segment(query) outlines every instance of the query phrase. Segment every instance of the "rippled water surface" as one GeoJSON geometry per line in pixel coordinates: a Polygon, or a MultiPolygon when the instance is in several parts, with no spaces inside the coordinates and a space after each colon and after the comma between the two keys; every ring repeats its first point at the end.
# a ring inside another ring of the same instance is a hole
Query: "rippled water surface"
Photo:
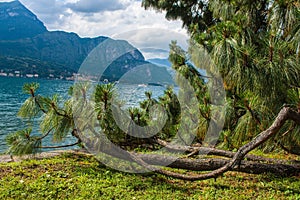
{"type": "MultiPolygon", "coordinates": [[[[26,122],[16,116],[19,109],[22,104],[28,97],[28,95],[23,93],[22,88],[24,83],[37,82],[41,85],[37,92],[41,95],[47,96],[51,96],[56,93],[60,95],[64,99],[69,98],[67,93],[69,88],[74,83],[69,81],[55,80],[31,79],[20,78],[6,77],[0,77],[0,153],[7,151],[7,146],[5,142],[5,136],[11,132],[14,132],[23,128],[26,127],[26,122]]],[[[163,94],[164,87],[155,86],[135,85],[118,85],[117,89],[118,97],[125,101],[127,107],[130,106],[136,106],[141,101],[146,98],[144,92],[148,91],[152,91],[153,97],[157,98],[159,96],[163,94]]],[[[64,144],[68,144],[74,142],[75,140],[69,136],[65,141],[64,144]]],[[[38,132],[39,130],[38,124],[33,124],[33,131],[38,132]]],[[[52,144],[51,139],[45,141],[47,146],[52,144]]]]}

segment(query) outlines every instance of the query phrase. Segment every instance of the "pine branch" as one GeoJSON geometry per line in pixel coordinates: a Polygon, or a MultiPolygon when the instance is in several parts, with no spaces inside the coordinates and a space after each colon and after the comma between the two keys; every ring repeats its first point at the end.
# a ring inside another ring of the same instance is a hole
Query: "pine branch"
{"type": "Polygon", "coordinates": [[[55,105],[52,101],[51,106],[54,110],[57,115],[59,116],[66,117],[66,118],[71,119],[71,117],[69,115],[65,114],[66,113],[68,113],[64,110],[62,110],[64,113],[64,114],[59,112],[56,105],[55,105]]]}
{"type": "Polygon", "coordinates": [[[37,140],[41,140],[48,136],[50,133],[54,128],[51,128],[46,134],[36,139],[37,140]]]}
{"type": "Polygon", "coordinates": [[[262,127],[260,126],[262,125],[260,120],[251,108],[247,101],[245,99],[244,101],[244,105],[250,113],[252,117],[253,119],[254,117],[254,119],[261,131],[263,131],[262,127]]]}
{"type": "Polygon", "coordinates": [[[74,146],[80,144],[80,143],[79,139],[76,143],[66,145],[56,146],[46,146],[36,147],[39,148],[43,149],[50,148],[54,148],[52,149],[58,148],[62,148],[74,146]]]}

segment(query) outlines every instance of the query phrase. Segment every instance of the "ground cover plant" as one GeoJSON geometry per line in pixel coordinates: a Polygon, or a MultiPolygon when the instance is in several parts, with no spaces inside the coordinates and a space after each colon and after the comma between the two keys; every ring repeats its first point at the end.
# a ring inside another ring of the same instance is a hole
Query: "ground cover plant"
{"type": "MultiPolygon", "coordinates": [[[[91,155],[71,153],[66,153],[59,156],[50,158],[25,160],[21,162],[0,163],[0,198],[3,199],[126,199],[130,200],[135,199],[228,199],[274,199],[278,200],[283,199],[289,199],[293,200],[300,199],[300,181],[299,177],[293,177],[287,178],[279,177],[269,174],[255,175],[233,172],[225,173],[221,178],[199,181],[189,182],[151,173],[149,174],[134,174],[121,172],[108,168],[101,164],[91,155]]],[[[286,155],[277,153],[276,157],[281,158],[286,155]]]]}

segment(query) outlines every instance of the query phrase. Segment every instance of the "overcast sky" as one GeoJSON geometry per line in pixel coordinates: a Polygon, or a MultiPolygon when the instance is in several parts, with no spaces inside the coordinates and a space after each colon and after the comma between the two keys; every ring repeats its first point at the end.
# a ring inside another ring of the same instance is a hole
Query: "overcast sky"
{"type": "MultiPolygon", "coordinates": [[[[185,48],[187,47],[187,38],[186,31],[182,27],[181,21],[167,21],[164,16],[164,13],[160,13],[153,10],[145,10],[141,6],[141,0],[19,0],[23,4],[35,14],[42,21],[49,30],[63,30],[69,32],[74,32],[83,37],[107,36],[117,39],[123,39],[127,40],[133,45],[141,50],[146,58],[151,58],[155,57],[166,58],[168,55],[168,45],[171,40],[177,40],[179,44],[185,48]]],[[[0,0],[1,3],[9,0],[0,0]]]]}

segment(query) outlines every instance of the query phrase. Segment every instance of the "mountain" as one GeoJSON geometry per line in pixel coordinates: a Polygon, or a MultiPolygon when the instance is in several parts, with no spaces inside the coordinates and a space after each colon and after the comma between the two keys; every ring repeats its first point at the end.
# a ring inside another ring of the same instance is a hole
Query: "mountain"
{"type": "MultiPolygon", "coordinates": [[[[77,34],[73,33],[68,33],[61,31],[49,31],[39,34],[33,37],[28,37],[20,39],[14,40],[0,40],[0,55],[5,56],[21,58],[30,58],[35,59],[46,62],[51,63],[57,64],[59,66],[64,66],[65,68],[75,72],[80,66],[82,62],[91,50],[95,48],[100,43],[107,39],[106,37],[88,38],[80,38],[77,34]]],[[[144,59],[142,57],[138,59],[144,59]]]]}
{"type": "MultiPolygon", "coordinates": [[[[109,63],[104,63],[106,69],[101,79],[107,79],[110,81],[118,80],[124,74],[134,68],[146,64],[150,64],[144,58],[141,52],[140,52],[126,41],[113,40],[107,37],[100,36],[95,38],[81,38],[75,33],[69,33],[62,31],[48,31],[42,22],[34,14],[18,1],[0,3],[0,75],[23,76],[49,78],[64,78],[69,79],[76,73],[89,55],[96,47],[109,41],[113,41],[114,45],[107,46],[101,53],[105,53],[105,58],[115,58],[109,63]]],[[[161,69],[154,65],[152,65],[153,69],[157,68],[161,73],[161,69]]],[[[156,76],[154,72],[147,75],[152,77],[156,76]]],[[[99,69],[94,67],[94,71],[99,69]]],[[[165,80],[169,80],[168,75],[165,80]]],[[[96,66],[102,63],[96,63],[96,66]]]]}
{"type": "Polygon", "coordinates": [[[171,62],[167,59],[159,58],[154,58],[146,60],[151,63],[155,64],[159,66],[170,67],[172,66],[171,62]]]}
{"type": "Polygon", "coordinates": [[[35,36],[39,34],[47,32],[46,28],[42,22],[38,20],[38,18],[18,1],[11,2],[0,2],[0,40],[14,40],[22,38],[31,37],[35,36]]]}

